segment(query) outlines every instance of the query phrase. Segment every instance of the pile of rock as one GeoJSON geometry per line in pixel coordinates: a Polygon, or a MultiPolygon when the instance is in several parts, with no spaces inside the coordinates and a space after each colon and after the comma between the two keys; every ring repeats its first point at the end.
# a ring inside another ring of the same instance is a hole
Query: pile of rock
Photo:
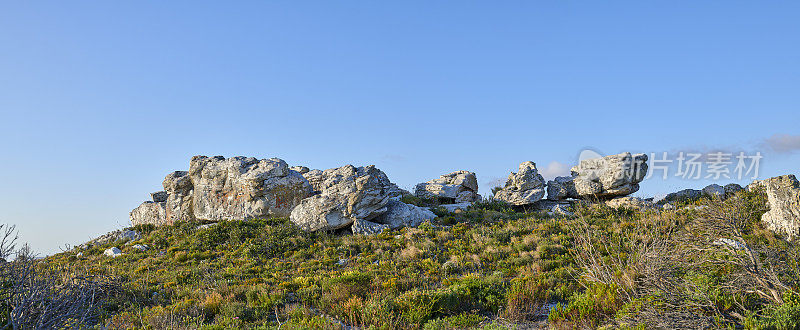
{"type": "Polygon", "coordinates": [[[740,185],[733,183],[722,186],[716,184],[712,184],[707,186],[700,190],[694,189],[685,189],[668,194],[662,199],[658,203],[663,204],[670,202],[682,202],[696,200],[702,197],[725,199],[734,195],[739,191],[744,189],[740,185]]]}
{"type": "Polygon", "coordinates": [[[544,178],[539,174],[535,163],[531,161],[520,163],[518,172],[510,174],[504,186],[499,190],[495,191],[494,198],[496,200],[503,201],[512,205],[519,206],[532,204],[539,201],[544,197],[546,186],[544,178]]]}
{"type": "Polygon", "coordinates": [[[435,218],[435,214],[428,210],[397,201],[405,192],[391,182],[385,174],[374,166],[358,167],[348,165],[338,168],[330,169],[323,171],[310,171],[305,174],[314,173],[314,189],[319,193],[302,200],[291,213],[290,219],[303,229],[309,231],[341,229],[353,225],[354,222],[359,221],[358,225],[352,228],[355,232],[367,227],[373,228],[370,222],[385,225],[389,228],[396,228],[406,226],[415,226],[422,221],[435,218]]]}
{"type": "Polygon", "coordinates": [[[465,202],[472,203],[480,199],[478,192],[478,183],[475,173],[462,170],[439,176],[440,178],[417,184],[415,188],[415,196],[422,198],[429,198],[436,199],[444,204],[461,203],[465,202]]]}
{"type": "Polygon", "coordinates": [[[362,228],[371,220],[391,228],[416,225],[435,216],[431,211],[397,201],[406,192],[394,185],[383,172],[373,166],[357,167],[350,165],[323,171],[309,169],[305,167],[290,167],[281,159],[258,159],[250,157],[234,157],[227,159],[220,156],[212,157],[196,156],[191,159],[189,171],[177,171],[168,175],[163,182],[164,191],[151,193],[152,201],[144,202],[129,214],[132,225],[148,224],[163,225],[186,220],[219,221],[289,216],[292,221],[305,230],[309,231],[342,229],[359,220],[362,228]]]}
{"type": "Polygon", "coordinates": [[[614,155],[593,159],[583,160],[571,169],[572,176],[558,177],[548,183],[548,198],[554,200],[570,198],[579,199],[597,199],[604,200],[631,194],[639,190],[639,184],[644,178],[647,172],[647,156],[643,154],[633,154],[627,152],[614,155]]]}
{"type": "MultiPolygon", "coordinates": [[[[520,164],[518,172],[510,174],[504,186],[495,191],[494,199],[506,202],[515,206],[532,206],[537,209],[544,209],[552,212],[553,207],[558,206],[568,205],[575,200],[609,200],[617,197],[626,196],[637,191],[647,171],[647,156],[643,154],[633,154],[626,152],[619,154],[593,159],[583,160],[571,169],[571,176],[557,177],[553,180],[546,182],[538,171],[534,162],[530,161],[520,164]],[[548,199],[544,199],[546,191],[548,199]]],[[[619,205],[633,200],[626,199],[614,203],[619,205]]]]}
{"type": "MultiPolygon", "coordinates": [[[[390,181],[385,173],[373,166],[356,167],[349,165],[322,171],[300,166],[290,167],[281,159],[258,159],[250,157],[216,157],[194,156],[190,162],[189,171],[178,171],[168,174],[162,183],[164,190],[152,193],[151,200],[143,203],[129,214],[133,225],[147,224],[162,225],[189,220],[209,221],[236,220],[285,216],[306,231],[349,229],[355,233],[372,234],[388,229],[418,225],[437,216],[430,210],[401,202],[400,197],[408,193],[390,181]]],[[[674,206],[673,202],[692,200],[705,196],[716,199],[729,198],[744,188],[736,184],[706,186],[701,190],[687,189],[672,193],[656,204],[653,200],[627,196],[637,191],[647,171],[647,155],[626,153],[585,160],[572,168],[570,176],[558,177],[546,182],[532,161],[523,162],[516,173],[512,172],[503,186],[494,191],[494,199],[516,206],[528,206],[558,215],[571,215],[567,209],[576,200],[599,201],[611,207],[648,208],[674,206]]],[[[770,229],[792,239],[800,236],[800,184],[792,174],[754,182],[747,187],[748,191],[763,189],[768,197],[769,210],[761,219],[770,229]]],[[[449,210],[464,209],[480,199],[476,174],[468,171],[456,171],[415,186],[415,195],[422,198],[435,199],[449,210]]],[[[111,241],[136,239],[137,233],[126,230],[111,233],[87,243],[83,247],[106,244],[111,241]]],[[[108,251],[108,255],[117,256],[119,251],[108,251]]]]}

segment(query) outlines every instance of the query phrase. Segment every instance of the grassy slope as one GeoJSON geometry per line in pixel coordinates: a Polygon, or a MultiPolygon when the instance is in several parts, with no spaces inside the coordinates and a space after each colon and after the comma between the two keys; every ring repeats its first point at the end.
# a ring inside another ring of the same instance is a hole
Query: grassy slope
{"type": "MultiPolygon", "coordinates": [[[[138,227],[143,237],[134,243],[149,245],[150,249],[141,253],[130,245],[120,246],[125,255],[114,259],[103,256],[102,251],[112,245],[91,248],[78,258],[75,251],[48,257],[49,262],[77,264],[95,273],[115,276],[125,284],[127,294],[109,302],[105,324],[113,328],[340,328],[339,323],[380,328],[433,329],[483,327],[488,328],[523,327],[547,317],[539,312],[547,303],[561,303],[550,315],[550,325],[557,327],[616,325],[634,325],[642,298],[626,299],[616,289],[584,278],[584,270],[575,262],[576,228],[587,228],[606,237],[604,254],[609,258],[627,255],[625,241],[631,228],[639,228],[655,214],[595,207],[578,210],[581,217],[553,217],[541,214],[520,214],[496,204],[483,204],[470,211],[453,214],[438,212],[440,217],[417,228],[407,228],[371,236],[302,232],[285,219],[224,222],[206,229],[197,229],[198,223],[183,223],[161,228],[138,227]]],[[[724,276],[724,270],[714,268],[701,275],[709,288],[720,291],[718,308],[703,312],[718,320],[716,326],[747,323],[751,327],[779,325],[770,312],[784,307],[781,313],[800,313],[800,302],[795,307],[790,300],[780,307],[757,301],[746,310],[725,302],[730,298],[722,288],[714,287],[714,276],[724,276]],[[748,314],[745,322],[726,316],[735,310],[737,315],[748,314]]],[[[697,216],[692,210],[667,212],[672,222],[682,227],[697,216]]],[[[752,240],[785,245],[781,240],[765,239],[763,230],[754,232],[752,240]]],[[[744,299],[747,294],[731,291],[730,295],[744,299]]],[[[648,304],[660,298],[656,295],[649,297],[648,304]]],[[[681,276],[699,276],[688,272],[681,276]]]]}

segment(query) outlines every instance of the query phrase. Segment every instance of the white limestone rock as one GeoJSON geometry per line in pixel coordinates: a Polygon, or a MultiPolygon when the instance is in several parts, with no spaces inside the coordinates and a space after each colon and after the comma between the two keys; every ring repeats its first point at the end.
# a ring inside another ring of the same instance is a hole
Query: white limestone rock
{"type": "Polygon", "coordinates": [[[405,203],[396,200],[392,200],[387,203],[387,212],[386,212],[375,218],[374,222],[387,225],[391,228],[394,229],[402,227],[415,227],[424,222],[436,218],[436,215],[429,209],[405,203]]]}
{"type": "Polygon", "coordinates": [[[800,184],[794,175],[785,175],[767,179],[762,181],[768,200],[769,210],[762,215],[762,220],[767,226],[767,228],[786,237],[790,240],[800,237],[800,184]]]}
{"type": "Polygon", "coordinates": [[[324,170],[316,184],[321,193],[304,199],[291,213],[290,220],[306,231],[331,230],[347,227],[357,219],[364,220],[371,220],[388,211],[387,205],[390,200],[399,197],[403,191],[389,181],[388,177],[373,165],[362,167],[355,167],[350,164],[342,167],[324,170]]]}
{"type": "Polygon", "coordinates": [[[114,258],[115,258],[122,255],[122,254],[121,250],[117,247],[112,247],[110,248],[109,248],[104,251],[104,255],[107,256],[114,258]]]}
{"type": "Polygon", "coordinates": [[[243,220],[266,217],[277,217],[289,215],[293,208],[312,193],[311,185],[301,174],[290,169],[284,161],[276,158],[260,160],[252,157],[234,157],[227,159],[220,156],[210,157],[196,156],[191,159],[189,174],[193,186],[192,205],[193,216],[198,220],[243,220]]]}
{"type": "Polygon", "coordinates": [[[423,183],[417,184],[415,188],[415,196],[423,198],[437,198],[455,201],[456,202],[473,202],[478,200],[479,196],[477,193],[478,189],[478,185],[475,173],[462,170],[443,175],[436,179],[423,183]]]}
{"type": "Polygon", "coordinates": [[[376,223],[370,221],[357,219],[353,223],[351,227],[352,234],[371,235],[380,233],[386,229],[390,229],[390,225],[376,223]]]}
{"type": "Polygon", "coordinates": [[[519,165],[518,172],[510,174],[504,186],[494,194],[494,199],[508,203],[517,206],[532,204],[542,199],[545,193],[545,181],[541,174],[539,174],[535,163],[530,160],[519,165]]]}

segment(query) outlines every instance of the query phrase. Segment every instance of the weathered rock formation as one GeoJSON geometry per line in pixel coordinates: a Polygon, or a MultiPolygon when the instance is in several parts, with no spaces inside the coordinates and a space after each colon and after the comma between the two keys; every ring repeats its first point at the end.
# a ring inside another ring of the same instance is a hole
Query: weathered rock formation
{"type": "Polygon", "coordinates": [[[146,201],[134,209],[129,213],[130,220],[133,225],[150,224],[158,226],[164,225],[173,223],[167,221],[165,205],[165,202],[146,201]]]}
{"type": "Polygon", "coordinates": [[[312,170],[306,171],[302,174],[307,180],[312,187],[312,190],[316,193],[320,193],[324,179],[323,175],[323,171],[316,169],[312,170]]]}
{"type": "Polygon", "coordinates": [[[234,157],[227,159],[221,156],[215,157],[195,156],[191,161],[189,174],[193,187],[193,212],[196,219],[217,221],[222,220],[245,220],[262,217],[289,215],[294,207],[311,194],[311,187],[305,178],[297,172],[289,169],[285,161],[276,158],[260,160],[252,157],[234,157]]]}
{"type": "Polygon", "coordinates": [[[789,239],[795,239],[800,237],[800,184],[794,175],[784,175],[760,181],[759,184],[763,186],[767,196],[769,208],[767,212],[762,215],[762,221],[766,224],[768,229],[784,235],[789,239]]]}
{"type": "Polygon", "coordinates": [[[312,187],[305,178],[297,172],[290,169],[284,161],[276,158],[259,160],[251,157],[234,157],[227,159],[220,156],[212,157],[196,156],[191,159],[189,172],[179,171],[168,174],[163,182],[164,192],[153,193],[153,201],[143,203],[131,212],[130,217],[132,224],[152,224],[159,225],[170,224],[180,220],[245,220],[254,218],[289,215],[293,208],[312,193],[312,187]]]}
{"type": "Polygon", "coordinates": [[[173,223],[177,221],[187,221],[194,220],[192,199],[193,191],[193,185],[190,177],[186,171],[176,171],[167,175],[162,183],[168,198],[165,199],[165,223],[173,223]]]}
{"type": "Polygon", "coordinates": [[[530,160],[519,165],[518,172],[510,174],[504,186],[499,190],[495,192],[494,199],[506,202],[512,205],[519,206],[532,204],[542,199],[545,193],[545,181],[541,174],[539,174],[535,163],[530,160]]]}
{"type": "Polygon", "coordinates": [[[356,220],[371,220],[388,211],[387,205],[391,199],[398,197],[402,194],[402,190],[392,183],[385,174],[374,166],[358,167],[349,165],[341,167],[325,170],[316,178],[315,189],[321,193],[302,200],[291,213],[290,220],[303,229],[309,231],[340,229],[349,226],[356,220]]]}
{"type": "Polygon", "coordinates": [[[457,203],[464,202],[473,202],[479,200],[478,189],[478,185],[475,173],[467,171],[458,171],[443,175],[439,178],[423,183],[417,184],[415,188],[415,195],[422,198],[437,198],[444,201],[457,203]]]}
{"type": "MultiPolygon", "coordinates": [[[[196,156],[191,159],[189,171],[178,171],[168,174],[163,182],[164,190],[151,194],[153,200],[145,202],[130,213],[131,222],[135,225],[143,224],[166,225],[179,221],[198,220],[217,221],[289,216],[291,221],[307,231],[340,229],[349,226],[357,220],[363,221],[353,231],[367,233],[376,232],[378,228],[396,228],[406,226],[415,226],[424,221],[435,218],[435,214],[427,209],[403,203],[397,200],[401,195],[409,193],[392,184],[383,172],[373,166],[357,167],[349,165],[324,171],[312,170],[302,166],[289,167],[284,161],[276,158],[259,160],[251,157],[234,157],[227,159],[220,156],[212,157],[196,156]],[[376,226],[369,225],[376,222],[376,226]]],[[[468,182],[464,185],[478,187],[473,173],[472,178],[473,186],[468,182]]]]}
{"type": "Polygon", "coordinates": [[[555,200],[570,198],[576,198],[585,199],[589,198],[608,199],[621,196],[626,196],[639,190],[639,184],[647,173],[647,156],[643,154],[633,154],[626,152],[619,154],[593,159],[583,160],[571,169],[572,175],[565,177],[558,177],[548,182],[548,198],[555,200]]]}

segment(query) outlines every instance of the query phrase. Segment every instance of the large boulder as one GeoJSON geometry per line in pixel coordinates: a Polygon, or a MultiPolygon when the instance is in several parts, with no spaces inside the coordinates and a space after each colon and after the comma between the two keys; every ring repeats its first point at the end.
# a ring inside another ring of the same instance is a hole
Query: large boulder
{"type": "Polygon", "coordinates": [[[293,208],[312,193],[312,188],[306,179],[299,173],[290,169],[286,162],[280,159],[258,159],[251,157],[234,157],[227,159],[220,156],[212,157],[196,156],[191,159],[189,174],[193,185],[192,208],[194,217],[199,220],[244,220],[263,217],[278,216],[288,216],[293,208]]]}
{"type": "Polygon", "coordinates": [[[376,218],[373,221],[378,223],[387,225],[393,229],[403,227],[415,227],[427,220],[433,219],[437,216],[430,209],[408,204],[396,200],[392,200],[387,203],[387,211],[376,218]]]}
{"type": "Polygon", "coordinates": [[[560,177],[557,177],[552,180],[548,181],[547,186],[547,195],[549,200],[562,200],[568,198],[576,198],[578,195],[574,182],[574,178],[570,176],[564,176],[560,177]]]}
{"type": "Polygon", "coordinates": [[[579,164],[571,169],[571,176],[565,177],[560,177],[548,182],[548,198],[556,200],[567,198],[578,198],[585,199],[589,198],[608,199],[621,196],[625,196],[638,191],[640,182],[644,179],[647,172],[647,156],[643,154],[633,154],[627,152],[600,158],[582,160],[579,164]]]}
{"type": "Polygon", "coordinates": [[[541,174],[539,174],[535,163],[531,161],[520,163],[518,172],[510,174],[504,186],[499,190],[495,192],[494,199],[506,202],[512,205],[520,206],[532,204],[542,199],[545,193],[545,181],[541,174]]]}
{"type": "Polygon", "coordinates": [[[318,178],[315,189],[318,189],[319,193],[303,200],[291,212],[290,219],[301,228],[307,231],[328,230],[340,229],[350,225],[357,219],[362,220],[371,220],[388,211],[387,205],[392,198],[400,197],[402,190],[392,183],[384,173],[372,165],[364,167],[355,167],[350,164],[342,167],[330,169],[323,171],[318,178]]]}
{"type": "Polygon", "coordinates": [[[434,198],[443,199],[449,202],[472,202],[477,201],[479,197],[478,193],[478,185],[475,173],[467,171],[458,171],[443,175],[439,178],[423,183],[417,184],[415,188],[415,196],[423,198],[434,198]]]}
{"type": "Polygon", "coordinates": [[[800,184],[794,175],[785,175],[763,180],[759,183],[763,186],[767,196],[769,206],[769,210],[762,215],[762,221],[766,224],[768,229],[784,235],[789,239],[794,239],[800,236],[800,184]]]}
{"type": "Polygon", "coordinates": [[[132,225],[137,225],[150,224],[158,226],[171,224],[172,223],[167,221],[166,210],[166,202],[146,201],[131,211],[129,217],[132,225]]]}
{"type": "Polygon", "coordinates": [[[390,229],[390,225],[375,223],[370,221],[364,220],[356,219],[350,228],[353,234],[370,235],[382,233],[381,232],[386,229],[390,229]]]}

